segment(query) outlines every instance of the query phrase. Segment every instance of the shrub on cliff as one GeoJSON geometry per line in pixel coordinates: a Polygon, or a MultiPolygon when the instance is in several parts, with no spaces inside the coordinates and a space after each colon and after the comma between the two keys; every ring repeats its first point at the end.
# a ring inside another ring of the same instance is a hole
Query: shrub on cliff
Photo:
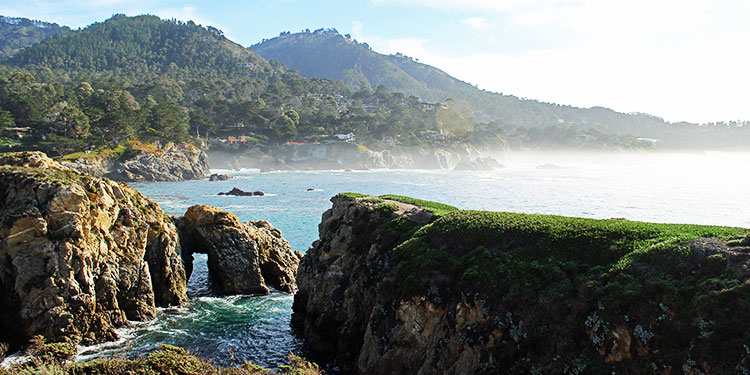
{"type": "Polygon", "coordinates": [[[149,375],[298,375],[319,375],[324,373],[317,365],[291,353],[288,357],[287,365],[281,366],[275,371],[247,362],[238,367],[221,368],[214,365],[207,360],[196,356],[182,348],[170,345],[161,345],[160,349],[149,354],[146,358],[134,359],[106,358],[80,363],[66,361],[72,358],[76,350],[68,344],[46,344],[43,339],[36,338],[32,343],[29,353],[31,357],[30,361],[24,364],[14,365],[6,369],[0,368],[0,375],[28,375],[37,374],[52,375],[124,375],[128,374],[149,375]],[[63,346],[73,350],[62,350],[63,346]]]}

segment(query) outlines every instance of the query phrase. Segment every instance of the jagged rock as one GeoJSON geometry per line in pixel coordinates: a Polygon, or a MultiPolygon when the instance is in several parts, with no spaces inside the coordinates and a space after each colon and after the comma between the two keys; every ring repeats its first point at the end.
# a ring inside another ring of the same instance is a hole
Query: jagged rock
{"type": "Polygon", "coordinates": [[[295,275],[297,267],[302,256],[291,249],[287,241],[283,239],[280,231],[265,221],[241,223],[235,215],[209,206],[197,205],[189,208],[184,216],[177,219],[182,241],[183,250],[187,255],[196,252],[208,254],[208,266],[211,277],[219,284],[225,294],[267,294],[269,290],[266,284],[286,292],[293,292],[295,288],[295,275]]]}
{"type": "Polygon", "coordinates": [[[501,164],[494,159],[490,157],[486,157],[484,158],[476,158],[469,161],[462,162],[455,166],[453,170],[460,171],[485,171],[499,169],[506,167],[501,164]]]}
{"type": "MultiPolygon", "coordinates": [[[[341,195],[332,198],[333,207],[324,213],[319,228],[320,238],[306,254],[298,268],[297,283],[299,290],[295,296],[292,319],[295,325],[301,327],[305,338],[314,350],[336,356],[346,372],[355,372],[356,359],[363,341],[365,326],[378,297],[368,288],[375,285],[385,273],[393,241],[384,241],[385,222],[400,214],[415,222],[424,223],[429,221],[432,215],[419,207],[398,203],[400,211],[394,212],[376,209],[379,203],[368,203],[341,195]]],[[[387,201],[394,204],[398,202],[387,201]]]]}
{"type": "Polygon", "coordinates": [[[138,182],[147,181],[177,181],[203,179],[209,170],[208,158],[205,152],[195,146],[188,144],[177,145],[169,143],[154,152],[141,152],[125,160],[116,160],[105,158],[89,158],[63,162],[64,165],[96,177],[105,177],[118,181],[138,182]]]}
{"type": "Polygon", "coordinates": [[[223,174],[211,174],[209,178],[209,181],[224,181],[232,178],[234,177],[229,175],[223,174]]]}
{"type": "Polygon", "coordinates": [[[89,344],[114,339],[116,335],[115,328],[128,325],[128,320],[146,320],[155,316],[157,306],[178,305],[186,300],[186,277],[181,259],[176,229],[171,219],[155,204],[127,185],[82,174],[53,161],[40,152],[4,154],[0,155],[0,239],[0,340],[18,345],[26,342],[30,336],[40,334],[51,340],[64,340],[89,344]]]}
{"type": "Polygon", "coordinates": [[[377,198],[348,194],[332,197],[333,207],[324,213],[319,228],[320,236],[299,265],[292,323],[298,327],[312,349],[335,357],[343,373],[378,374],[571,373],[686,373],[723,374],[744,371],[750,364],[744,344],[750,326],[744,314],[750,297],[750,234],[733,228],[642,223],[623,220],[594,220],[554,216],[464,211],[429,215],[439,209],[433,202],[423,208],[377,198]]]}
{"type": "Polygon", "coordinates": [[[233,189],[227,192],[221,192],[217,195],[222,195],[243,196],[263,196],[264,194],[265,193],[259,191],[251,192],[247,192],[240,189],[236,187],[233,188],[233,189]]]}

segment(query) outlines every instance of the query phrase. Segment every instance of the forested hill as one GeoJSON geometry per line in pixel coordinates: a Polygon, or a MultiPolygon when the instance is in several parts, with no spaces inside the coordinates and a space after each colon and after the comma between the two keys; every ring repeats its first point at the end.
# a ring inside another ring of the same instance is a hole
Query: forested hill
{"type": "Polygon", "coordinates": [[[200,77],[206,79],[244,76],[257,72],[276,70],[283,71],[281,66],[273,67],[257,54],[225,38],[220,30],[210,26],[203,27],[192,22],[164,21],[155,16],[128,17],[124,15],[116,15],[104,22],[94,24],[78,32],[68,33],[57,38],[47,40],[19,52],[4,62],[9,65],[29,68],[40,66],[72,72],[94,73],[111,72],[120,76],[140,78],[164,74],[174,77],[185,78],[200,77]]]}
{"type": "Polygon", "coordinates": [[[659,117],[642,114],[626,114],[600,107],[586,109],[523,99],[510,95],[505,95],[482,90],[457,79],[434,67],[421,63],[401,54],[385,55],[375,52],[365,43],[359,43],[348,35],[342,36],[333,29],[320,29],[312,32],[284,33],[277,37],[250,47],[268,60],[276,60],[306,76],[341,80],[356,87],[363,83],[370,86],[383,85],[406,95],[414,95],[429,102],[442,102],[449,98],[462,99],[468,102],[481,120],[493,120],[522,127],[540,127],[570,125],[582,130],[594,130],[615,134],[631,134],[646,137],[660,138],[672,129],[659,117]]]}
{"type": "Polygon", "coordinates": [[[215,144],[240,138],[244,148],[265,152],[287,142],[329,142],[349,134],[361,145],[374,149],[401,147],[424,149],[483,143],[522,148],[610,149],[642,147],[639,137],[658,138],[664,148],[710,148],[747,147],[750,136],[750,126],[725,126],[701,127],[690,124],[668,124],[653,116],[620,114],[605,108],[583,109],[554,105],[481,91],[438,70],[402,56],[382,56],[331,29],[294,35],[285,33],[273,43],[289,40],[288,49],[297,60],[311,63],[317,59],[338,69],[357,62],[360,75],[345,82],[304,76],[231,41],[213,27],[149,16],[130,17],[119,15],[81,30],[69,31],[30,46],[0,62],[0,108],[0,145],[21,149],[40,149],[55,156],[77,151],[114,147],[134,139],[149,142],[194,142],[197,138],[215,144]],[[425,104],[401,83],[409,81],[429,92],[445,92],[445,101],[425,104]],[[369,71],[393,78],[382,82],[366,77],[369,71]],[[363,87],[352,87],[363,75],[368,80],[363,87]],[[370,61],[375,68],[364,69],[370,61]]]}
{"type": "Polygon", "coordinates": [[[308,77],[325,78],[339,80],[354,86],[366,85],[372,87],[383,85],[406,95],[413,95],[432,102],[440,102],[448,98],[445,93],[452,91],[473,88],[471,85],[453,78],[436,68],[396,56],[388,56],[373,52],[366,43],[359,43],[348,35],[343,36],[333,29],[320,29],[313,32],[283,33],[278,37],[265,41],[250,48],[268,60],[276,60],[308,77]],[[411,61],[410,67],[400,67],[398,60],[411,61]]]}
{"type": "Polygon", "coordinates": [[[70,31],[70,28],[56,24],[22,18],[0,16],[0,60],[7,58],[19,50],[39,42],[50,37],[66,32],[70,31]]]}
{"type": "Polygon", "coordinates": [[[354,90],[340,81],[304,77],[276,62],[269,62],[253,52],[228,40],[215,28],[149,16],[130,17],[117,15],[109,19],[23,49],[0,66],[0,144],[19,149],[41,149],[54,157],[85,150],[95,154],[111,154],[133,139],[148,142],[206,142],[220,146],[239,138],[244,148],[264,153],[287,142],[323,142],[341,140],[337,135],[351,135],[363,146],[379,148],[401,145],[412,147],[432,147],[437,143],[451,145],[477,140],[481,142],[503,142],[498,133],[478,128],[473,132],[474,117],[460,117],[447,106],[428,104],[380,86],[373,89],[354,90]],[[442,130],[456,137],[436,136],[442,130]]]}

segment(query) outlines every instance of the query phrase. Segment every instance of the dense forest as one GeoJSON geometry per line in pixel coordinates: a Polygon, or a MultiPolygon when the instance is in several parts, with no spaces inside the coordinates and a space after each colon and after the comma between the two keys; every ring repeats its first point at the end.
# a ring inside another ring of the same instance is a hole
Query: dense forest
{"type": "Polygon", "coordinates": [[[267,148],[289,141],[321,141],[337,139],[336,134],[354,134],[359,142],[372,147],[395,144],[420,145],[469,141],[476,136],[471,131],[475,121],[452,114],[450,106],[426,103],[391,91],[382,86],[354,90],[341,82],[306,78],[229,41],[216,29],[173,20],[165,21],[153,16],[128,17],[117,15],[107,21],[48,40],[20,52],[4,62],[8,67],[0,68],[0,117],[5,133],[4,143],[19,148],[40,148],[54,155],[114,146],[132,139],[150,142],[197,142],[212,138],[243,137],[249,146],[267,148]]]}
{"type": "MultiPolygon", "coordinates": [[[[558,148],[613,149],[651,148],[679,143],[688,147],[733,146],[747,144],[749,126],[719,123],[701,127],[690,124],[668,124],[651,116],[620,114],[604,108],[580,109],[528,101],[507,101],[501,116],[487,116],[491,111],[459,96],[435,101],[408,90],[399,93],[398,79],[376,81],[361,75],[341,81],[322,78],[308,78],[276,61],[270,61],[224,37],[223,33],[213,27],[149,16],[130,17],[119,15],[81,30],[62,32],[21,50],[0,62],[0,144],[10,149],[42,149],[55,157],[79,151],[111,150],[134,139],[146,142],[191,142],[209,147],[239,138],[244,148],[265,151],[287,142],[354,142],[372,149],[384,149],[398,145],[425,148],[448,147],[466,143],[545,149],[558,148]],[[568,120],[557,117],[568,110],[589,115],[568,120]],[[621,118],[612,122],[589,119],[621,118]],[[659,144],[643,137],[660,138],[659,144]],[[350,84],[356,78],[361,84],[350,84]]],[[[346,44],[350,49],[296,46],[295,59],[320,59],[323,67],[342,69],[353,60],[371,61],[363,57],[378,56],[367,47],[330,29],[300,34],[285,34],[278,39],[292,38],[310,41],[320,38],[346,44]],[[329,65],[328,56],[333,56],[344,65],[329,65]],[[365,54],[347,57],[351,51],[365,54]]],[[[437,70],[402,56],[389,56],[384,67],[397,73],[419,68],[423,73],[412,71],[408,77],[427,88],[435,76],[459,88],[476,89],[437,70]],[[396,71],[391,61],[412,62],[396,71]]],[[[52,27],[35,21],[31,25],[38,28],[52,27]]],[[[362,65],[363,72],[374,70],[362,65]]]]}
{"type": "Polygon", "coordinates": [[[4,59],[12,55],[16,52],[24,48],[56,35],[70,31],[70,28],[56,24],[22,18],[0,16],[0,60],[4,59]]]}

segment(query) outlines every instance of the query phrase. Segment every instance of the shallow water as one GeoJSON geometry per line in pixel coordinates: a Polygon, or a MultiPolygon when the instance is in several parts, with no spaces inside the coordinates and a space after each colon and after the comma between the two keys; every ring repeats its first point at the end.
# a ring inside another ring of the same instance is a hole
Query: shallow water
{"type": "MultiPolygon", "coordinates": [[[[338,192],[349,191],[373,194],[398,194],[438,201],[466,209],[552,214],[597,218],[615,217],[646,221],[721,225],[750,227],[750,196],[748,192],[750,155],[713,153],[697,155],[675,154],[604,155],[516,155],[503,160],[507,168],[488,172],[419,171],[408,170],[260,172],[256,170],[230,171],[214,170],[236,176],[233,180],[212,182],[206,180],[171,183],[141,183],[132,185],[160,205],[170,215],[182,215],[189,206],[196,204],[212,205],[237,214],[241,221],[266,219],[280,229],[293,248],[304,253],[317,237],[317,226],[324,211],[330,207],[330,198],[338,192]],[[262,190],[268,195],[262,197],[217,196],[219,192],[231,190],[234,186],[247,191],[262,190]],[[539,164],[554,163],[560,169],[536,169],[539,164]]],[[[196,254],[195,268],[189,283],[190,303],[178,309],[162,309],[155,321],[120,330],[121,341],[83,349],[79,360],[109,355],[132,356],[150,352],[159,343],[177,344],[207,357],[221,365],[238,364],[248,360],[273,368],[282,363],[288,351],[305,352],[303,342],[293,334],[289,324],[293,296],[280,293],[262,296],[220,297],[214,295],[210,286],[204,255],[196,254]]]]}

